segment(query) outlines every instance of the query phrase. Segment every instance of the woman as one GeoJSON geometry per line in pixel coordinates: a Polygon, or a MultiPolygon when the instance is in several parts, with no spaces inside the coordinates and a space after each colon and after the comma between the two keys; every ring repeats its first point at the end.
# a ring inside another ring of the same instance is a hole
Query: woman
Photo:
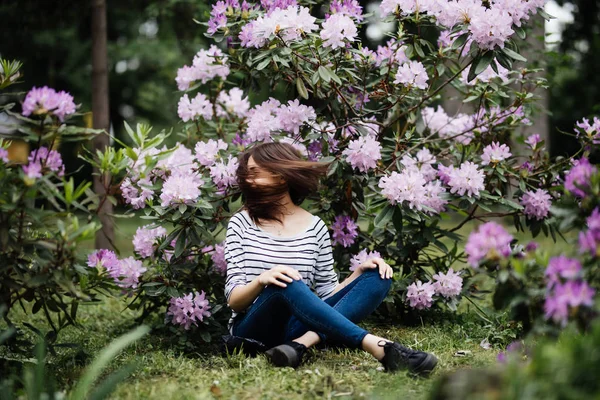
{"type": "Polygon", "coordinates": [[[265,354],[275,366],[298,367],[307,348],[320,343],[338,344],[367,351],[382,363],[387,372],[405,368],[416,373],[428,373],[435,367],[437,360],[432,354],[411,350],[399,344],[371,334],[355,324],[373,312],[385,298],[390,288],[393,270],[380,258],[373,258],[363,263],[340,285],[334,269],[329,231],[323,220],[299,207],[303,200],[318,187],[319,178],[327,173],[328,164],[303,160],[300,154],[292,145],[285,143],[263,143],[255,146],[240,155],[237,179],[242,193],[243,209],[231,217],[227,229],[225,256],[227,267],[225,293],[232,315],[228,327],[231,334],[260,341],[271,347],[265,354]]]}

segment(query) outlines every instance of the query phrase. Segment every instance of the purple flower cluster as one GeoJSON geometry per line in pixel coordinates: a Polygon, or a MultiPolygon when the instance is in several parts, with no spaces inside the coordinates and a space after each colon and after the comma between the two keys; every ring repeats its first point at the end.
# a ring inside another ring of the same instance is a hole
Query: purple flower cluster
{"type": "Polygon", "coordinates": [[[450,298],[460,295],[463,283],[463,279],[461,278],[459,273],[450,268],[446,274],[439,272],[433,275],[434,281],[433,286],[436,293],[446,298],[450,298]]]}
{"type": "Polygon", "coordinates": [[[358,235],[358,225],[353,221],[351,217],[343,215],[339,215],[335,217],[334,223],[331,226],[333,233],[333,243],[334,245],[338,244],[344,247],[350,247],[354,242],[358,235]]]}
{"type": "Polygon", "coordinates": [[[550,208],[552,204],[552,198],[546,190],[542,189],[536,189],[536,191],[526,191],[521,198],[520,202],[524,207],[524,212],[527,217],[539,220],[546,218],[548,216],[550,208]]]}
{"type": "Polygon", "coordinates": [[[500,144],[497,142],[492,142],[492,144],[487,146],[483,149],[482,161],[482,165],[494,164],[494,165],[508,158],[512,155],[509,148],[506,144],[500,144]]]}
{"type": "Polygon", "coordinates": [[[42,177],[44,171],[50,171],[55,173],[59,176],[64,176],[65,168],[60,153],[54,150],[50,150],[45,147],[40,147],[39,149],[31,151],[28,157],[28,164],[22,167],[24,172],[28,178],[38,178],[42,177]]]}
{"type": "Polygon", "coordinates": [[[580,306],[592,306],[595,292],[582,278],[582,266],[578,260],[561,255],[557,257],[552,257],[545,272],[547,283],[547,294],[544,306],[546,319],[551,319],[555,322],[565,326],[568,320],[570,308],[575,309],[580,306]]]}
{"type": "Polygon", "coordinates": [[[417,309],[421,309],[430,308],[433,303],[433,297],[435,294],[435,290],[433,285],[430,281],[424,284],[419,280],[418,280],[407,287],[407,293],[406,295],[410,306],[417,309]]]}
{"type": "Polygon", "coordinates": [[[195,147],[195,151],[197,160],[202,166],[209,167],[213,165],[216,161],[220,150],[227,150],[228,146],[222,139],[215,140],[210,139],[206,142],[198,142],[195,147]]]}
{"type": "Polygon", "coordinates": [[[208,301],[205,297],[205,292],[201,290],[201,293],[196,292],[190,293],[181,297],[174,297],[170,299],[170,305],[166,315],[171,317],[171,322],[175,325],[181,325],[187,330],[189,330],[192,324],[197,326],[197,322],[202,322],[205,317],[210,317],[211,315],[210,311],[211,307],[208,301]]]}
{"type": "Polygon", "coordinates": [[[226,275],[227,263],[225,257],[225,253],[226,243],[224,240],[223,242],[214,246],[214,250],[211,253],[211,259],[213,262],[213,267],[215,271],[222,275],[226,275]]]}
{"type": "Polygon", "coordinates": [[[379,252],[375,251],[371,252],[366,249],[363,249],[357,254],[352,257],[350,261],[351,266],[350,266],[349,270],[352,271],[356,270],[360,265],[370,259],[375,258],[381,258],[381,254],[379,252]]]}
{"type": "Polygon", "coordinates": [[[346,42],[344,41],[353,42],[356,38],[358,33],[357,28],[352,18],[342,13],[337,13],[332,15],[323,23],[320,35],[321,39],[323,39],[323,47],[330,47],[333,49],[346,47],[346,42]]]}
{"type": "Polygon", "coordinates": [[[236,174],[237,169],[239,165],[237,158],[234,158],[230,155],[227,163],[219,161],[210,167],[210,175],[213,181],[217,187],[217,194],[224,194],[228,188],[232,187],[237,185],[236,174]]]}
{"type": "Polygon", "coordinates": [[[246,134],[246,138],[253,142],[260,141],[269,141],[273,140],[272,135],[276,132],[285,132],[296,135],[300,132],[300,128],[304,125],[315,121],[316,117],[315,111],[312,107],[303,105],[297,100],[289,101],[287,105],[283,105],[274,98],[272,98],[251,109],[248,113],[248,124],[246,134]]]}
{"type": "Polygon", "coordinates": [[[116,284],[123,288],[137,288],[141,276],[147,269],[143,266],[142,262],[131,257],[120,260],[116,257],[115,253],[109,250],[103,249],[94,252],[89,255],[87,264],[91,267],[100,268],[104,269],[110,277],[114,280],[116,284]]]}
{"type": "MultiPolygon", "coordinates": [[[[341,14],[349,16],[355,19],[356,21],[361,22],[364,18],[362,14],[362,8],[357,0],[333,0],[330,5],[330,14],[341,14]]],[[[326,18],[329,18],[329,15],[326,15],[326,18]]]]}
{"type": "Polygon", "coordinates": [[[192,66],[184,66],[178,70],[176,80],[179,90],[185,91],[189,89],[194,82],[199,81],[203,84],[218,76],[224,79],[229,75],[230,71],[229,67],[227,63],[228,58],[216,45],[211,45],[208,50],[201,49],[196,55],[193,60],[192,66]]]}
{"type": "Polygon", "coordinates": [[[244,0],[240,6],[239,0],[226,0],[224,1],[219,1],[212,6],[211,16],[208,22],[208,28],[207,33],[212,36],[220,29],[226,27],[227,23],[227,14],[235,12],[248,12],[252,6],[244,0]]]}
{"type": "Polygon", "coordinates": [[[433,296],[438,295],[442,296],[448,300],[461,294],[463,281],[459,273],[450,268],[446,274],[439,272],[433,275],[434,282],[430,281],[423,283],[419,280],[413,283],[407,287],[407,298],[411,307],[418,309],[430,308],[434,301],[433,296]]]}
{"type": "Polygon", "coordinates": [[[574,166],[566,173],[564,187],[570,192],[576,196],[584,198],[588,187],[589,189],[591,176],[597,172],[597,168],[589,162],[587,158],[584,157],[578,160],[573,160],[574,166]]]}
{"type": "Polygon", "coordinates": [[[537,144],[541,142],[541,139],[539,134],[532,134],[534,135],[530,135],[525,141],[525,143],[529,145],[532,149],[532,150],[536,150],[537,144]]]}
{"type": "Polygon", "coordinates": [[[72,96],[68,93],[64,91],[57,92],[53,89],[45,86],[41,88],[34,87],[27,93],[22,106],[22,113],[24,116],[49,114],[49,113],[56,116],[60,121],[64,121],[65,117],[72,114],[77,110],[72,96]]]}
{"type": "Polygon", "coordinates": [[[484,181],[485,176],[482,170],[478,169],[478,167],[474,162],[466,161],[457,168],[451,166],[442,171],[441,170],[440,179],[447,182],[447,184],[450,188],[450,192],[462,196],[475,197],[479,196],[479,192],[485,188],[484,181]]]}
{"type": "Polygon", "coordinates": [[[438,213],[444,210],[447,202],[441,195],[447,191],[442,187],[440,181],[428,180],[425,174],[416,167],[407,167],[400,173],[393,171],[389,176],[385,176],[380,179],[378,185],[382,190],[382,194],[389,200],[392,205],[399,204],[406,204],[409,208],[428,213],[438,213]]]}
{"type": "Polygon", "coordinates": [[[478,268],[480,263],[487,260],[496,260],[502,257],[508,257],[511,253],[510,243],[514,238],[502,226],[494,222],[488,222],[483,224],[477,229],[470,234],[465,247],[465,251],[468,256],[468,263],[474,268],[478,268]]]}
{"type": "MultiPolygon", "coordinates": [[[[0,160],[1,161],[4,163],[8,163],[9,162],[8,151],[6,148],[2,147],[0,147],[0,160]]],[[[0,141],[0,146],[1,146],[2,143],[0,141]]]]}
{"type": "Polygon", "coordinates": [[[586,221],[587,229],[579,233],[579,249],[580,253],[584,253],[589,252],[594,257],[600,257],[600,208],[596,207],[586,221]]]}
{"type": "Polygon", "coordinates": [[[401,84],[405,86],[414,87],[421,89],[427,89],[428,85],[427,86],[428,77],[427,73],[423,64],[417,61],[408,61],[403,64],[399,67],[395,77],[394,84],[401,84]]]}
{"type": "Polygon", "coordinates": [[[316,18],[310,15],[309,9],[305,7],[299,7],[295,5],[291,5],[285,9],[278,6],[265,16],[260,16],[255,20],[245,25],[242,29],[239,36],[242,47],[251,47],[260,48],[266,45],[270,40],[276,36],[280,36],[283,41],[288,43],[300,40],[303,34],[310,33],[318,29],[318,25],[315,24],[316,18]]]}
{"type": "Polygon", "coordinates": [[[600,144],[600,120],[597,116],[593,118],[593,122],[592,125],[586,117],[581,121],[576,123],[577,128],[580,128],[575,130],[578,138],[583,134],[586,138],[594,144],[600,144]]]}
{"type": "Polygon", "coordinates": [[[146,226],[137,228],[137,229],[132,241],[134,250],[140,257],[145,258],[152,257],[157,247],[157,239],[163,237],[167,235],[166,229],[162,227],[158,227],[151,229],[146,226]]]}
{"type": "Polygon", "coordinates": [[[376,167],[377,161],[381,159],[381,145],[376,139],[375,135],[368,135],[366,136],[362,136],[349,142],[348,146],[342,153],[346,158],[347,162],[351,164],[353,168],[357,169],[362,172],[367,172],[368,170],[376,167]]]}
{"type": "Polygon", "coordinates": [[[432,15],[440,26],[453,29],[458,24],[466,24],[468,30],[472,35],[472,39],[483,49],[493,49],[497,46],[503,49],[505,41],[514,33],[512,28],[513,24],[520,26],[522,21],[528,19],[530,15],[535,13],[538,8],[544,6],[545,0],[518,1],[508,0],[498,0],[491,2],[486,6],[479,0],[459,0],[450,2],[434,0],[382,0],[380,7],[382,17],[399,12],[403,15],[407,15],[415,13],[432,15]]]}

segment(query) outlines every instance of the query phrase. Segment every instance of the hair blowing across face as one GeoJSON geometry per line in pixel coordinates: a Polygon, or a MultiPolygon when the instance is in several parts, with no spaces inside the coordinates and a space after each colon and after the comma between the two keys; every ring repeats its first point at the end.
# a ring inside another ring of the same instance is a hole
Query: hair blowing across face
{"type": "Polygon", "coordinates": [[[255,223],[260,223],[261,220],[282,222],[283,210],[282,198],[289,192],[292,202],[296,205],[300,205],[309,195],[317,190],[320,178],[326,175],[330,163],[307,161],[303,159],[299,151],[290,144],[277,142],[271,142],[257,144],[243,152],[239,157],[239,165],[235,175],[242,194],[242,201],[250,216],[255,223]],[[248,169],[248,161],[251,155],[258,167],[274,174],[275,178],[270,185],[250,183],[257,176],[248,169]]]}

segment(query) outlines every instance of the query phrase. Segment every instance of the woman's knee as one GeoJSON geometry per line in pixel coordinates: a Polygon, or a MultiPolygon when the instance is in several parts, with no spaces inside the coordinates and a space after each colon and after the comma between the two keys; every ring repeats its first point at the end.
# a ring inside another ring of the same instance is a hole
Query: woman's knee
{"type": "Polygon", "coordinates": [[[294,280],[291,282],[285,282],[287,287],[282,287],[277,285],[271,284],[266,287],[263,291],[270,290],[275,292],[279,292],[284,293],[282,292],[291,293],[311,291],[308,287],[303,281],[299,280],[294,280]]]}
{"type": "Polygon", "coordinates": [[[392,280],[391,278],[382,278],[377,268],[373,268],[375,269],[370,269],[365,271],[361,276],[363,279],[368,280],[370,285],[374,286],[373,289],[375,291],[385,292],[387,294],[391,288],[392,280]]]}

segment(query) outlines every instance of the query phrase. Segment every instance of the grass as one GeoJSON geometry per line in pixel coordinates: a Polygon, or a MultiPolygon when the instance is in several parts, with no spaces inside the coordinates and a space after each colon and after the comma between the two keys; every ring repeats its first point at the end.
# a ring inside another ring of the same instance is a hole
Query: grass
{"type": "MultiPolygon", "coordinates": [[[[169,345],[170,339],[153,333],[127,349],[112,362],[111,371],[129,362],[137,362],[138,368],[130,378],[118,386],[112,398],[121,399],[209,399],[213,398],[256,399],[349,398],[394,399],[402,397],[412,399],[425,399],[436,377],[462,367],[470,368],[494,365],[499,348],[485,350],[480,345],[481,340],[486,338],[495,327],[487,327],[473,314],[468,314],[469,306],[460,308],[468,312],[456,320],[416,327],[388,324],[384,326],[367,323],[360,324],[374,334],[403,343],[408,346],[434,353],[440,361],[434,375],[428,379],[410,377],[404,372],[389,374],[377,369],[381,365],[366,352],[347,349],[311,350],[313,358],[297,370],[273,368],[262,355],[254,358],[239,354],[223,357],[212,347],[192,352],[182,352],[169,345]],[[454,356],[459,349],[469,351],[466,357],[454,356]]],[[[132,328],[132,322],[137,315],[134,311],[124,309],[125,301],[115,298],[106,298],[100,305],[79,307],[79,326],[69,327],[61,333],[60,342],[81,343],[82,351],[62,349],[48,361],[61,387],[71,387],[81,374],[83,368],[99,350],[120,334],[132,328]]],[[[132,254],[131,239],[137,227],[143,225],[143,219],[120,219],[116,232],[116,239],[123,257],[132,254]]],[[[549,238],[541,236],[534,239],[553,256],[569,250],[569,246],[560,239],[556,244],[549,238]]],[[[21,310],[15,310],[14,322],[28,322],[38,327],[45,326],[43,316],[26,314],[21,310]]],[[[531,239],[530,235],[516,232],[509,224],[506,228],[525,244],[531,239]]],[[[466,238],[478,223],[470,222],[457,231],[466,238]]],[[[0,347],[0,358],[15,358],[14,354],[3,353],[7,349],[0,347]]],[[[88,242],[81,250],[87,253],[93,244],[88,242]]],[[[451,227],[457,224],[444,221],[442,226],[451,227]]],[[[25,333],[33,340],[32,333],[25,333]]],[[[5,327],[0,322],[0,331],[5,327]]]]}
{"type": "MultiPolygon", "coordinates": [[[[262,355],[252,358],[239,353],[225,358],[210,348],[192,353],[182,353],[167,344],[168,338],[151,334],[126,350],[111,363],[111,370],[115,370],[126,363],[137,362],[139,367],[130,378],[118,386],[111,398],[124,399],[204,399],[217,398],[258,399],[351,398],[392,399],[402,395],[411,399],[425,399],[433,381],[443,373],[461,368],[493,365],[499,349],[485,350],[478,345],[487,333],[476,320],[467,318],[466,322],[447,322],[429,326],[414,327],[394,326],[377,326],[372,323],[362,324],[370,332],[435,354],[441,360],[436,371],[430,379],[410,377],[405,371],[392,374],[378,370],[380,364],[366,352],[350,349],[309,350],[313,353],[310,361],[297,369],[272,367],[262,355]],[[466,357],[453,356],[459,350],[467,350],[472,353],[466,357]]],[[[131,328],[135,312],[123,309],[123,302],[114,298],[107,298],[98,306],[81,307],[80,312],[80,326],[67,328],[61,333],[60,342],[80,343],[86,355],[94,355],[117,336],[131,328]]],[[[74,384],[89,358],[78,358],[74,350],[61,350],[56,357],[50,357],[51,369],[58,377],[59,387],[68,387],[74,384]]],[[[42,315],[27,316],[18,315],[35,326],[43,325],[42,315]]]]}

